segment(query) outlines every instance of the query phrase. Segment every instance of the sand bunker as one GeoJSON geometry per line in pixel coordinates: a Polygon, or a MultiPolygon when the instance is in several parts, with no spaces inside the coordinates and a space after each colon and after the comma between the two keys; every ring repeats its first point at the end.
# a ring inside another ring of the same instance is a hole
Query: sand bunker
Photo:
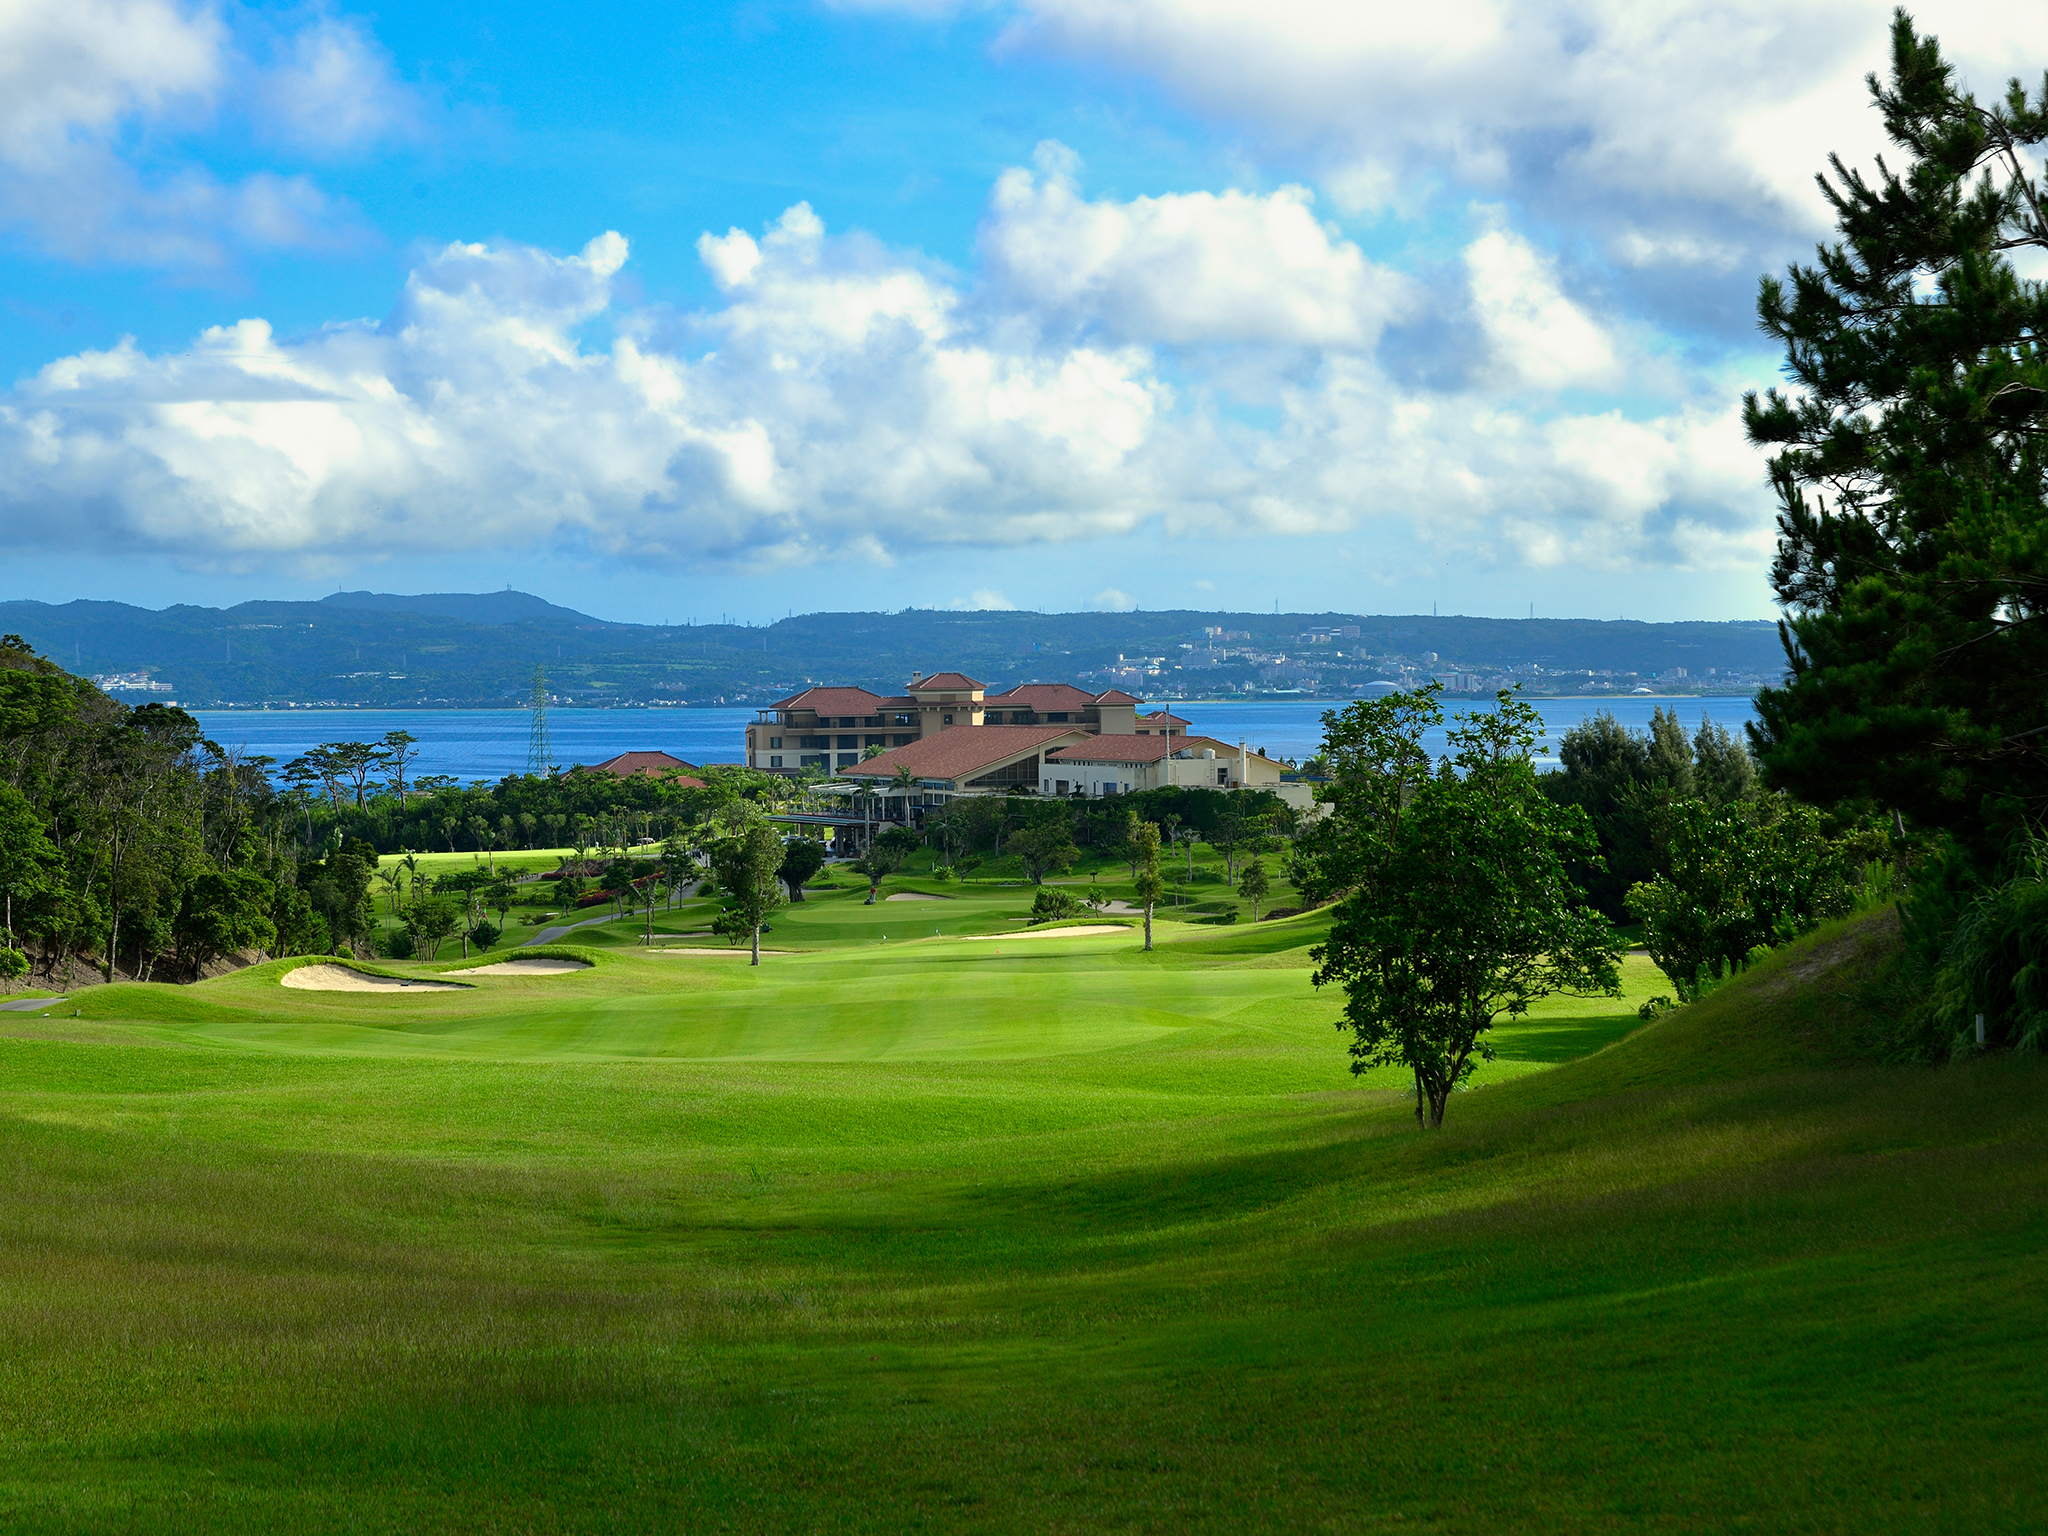
{"type": "Polygon", "coordinates": [[[1132,930],[1123,925],[1110,925],[1087,924],[1083,925],[1031,929],[1013,933],[969,937],[968,942],[980,942],[1022,939],[1039,939],[1055,937],[1071,937],[1127,933],[1132,930]]]}
{"type": "Polygon", "coordinates": [[[887,895],[884,899],[889,902],[938,901],[952,900],[957,898],[948,895],[917,892],[898,892],[887,895]]]}
{"type": "Polygon", "coordinates": [[[461,975],[552,975],[563,974],[592,968],[589,962],[566,958],[524,958],[499,962],[463,971],[461,975]]]}
{"type": "Polygon", "coordinates": [[[373,975],[340,965],[320,964],[298,967],[281,977],[281,985],[288,988],[306,990],[364,992],[443,990],[472,990],[457,983],[410,979],[373,975]]]}

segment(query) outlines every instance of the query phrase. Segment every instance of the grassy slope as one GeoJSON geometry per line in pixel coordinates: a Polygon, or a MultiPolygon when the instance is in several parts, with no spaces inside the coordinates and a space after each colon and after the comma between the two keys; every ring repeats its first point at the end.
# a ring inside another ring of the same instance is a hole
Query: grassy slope
{"type": "Polygon", "coordinates": [[[1419,1137],[1400,1094],[1349,1083],[1329,999],[1305,985],[1314,918],[1189,930],[1148,958],[1128,939],[860,943],[767,964],[601,950],[594,971],[412,998],[283,992],[267,966],[191,989],[95,988],[77,1018],[0,1017],[0,1524],[19,1529],[587,1529],[714,1524],[826,1529],[2020,1529],[2041,1507],[2044,1184],[2040,1063],[1998,1060],[1933,1074],[1843,1064],[1837,999],[1876,942],[1868,925],[1825,935],[1696,1007],[1639,1030],[1623,1005],[1562,1002],[1504,1036],[1491,1087],[1458,1098],[1442,1135],[1419,1137]]]}

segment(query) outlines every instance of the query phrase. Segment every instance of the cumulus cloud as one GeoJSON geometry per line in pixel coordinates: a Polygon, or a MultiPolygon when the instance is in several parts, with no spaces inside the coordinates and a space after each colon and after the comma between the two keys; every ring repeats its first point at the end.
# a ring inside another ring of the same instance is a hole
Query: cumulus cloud
{"type": "MultiPolygon", "coordinates": [[[[1890,6],[1866,0],[1820,0],[1799,6],[1744,0],[1708,7],[1691,0],[1461,0],[1423,7],[1333,6],[1319,0],[1020,0],[1001,48],[1065,58],[1155,79],[1196,110],[1237,127],[1254,153],[1308,168],[1350,208],[1410,204],[1446,178],[1468,189],[1515,198],[1595,232],[1615,260],[1742,273],[1812,238],[1826,216],[1810,184],[1830,149],[1865,159],[1881,142],[1860,80],[1883,63],[1890,6]]],[[[1983,5],[1976,0],[1923,0],[1912,8],[1983,96],[1996,95],[2011,74],[2031,73],[2048,47],[2048,8],[1983,5]]]]}
{"type": "Polygon", "coordinates": [[[883,562],[937,546],[1044,545],[1156,527],[1172,535],[1268,538],[1301,533],[1371,543],[1384,529],[1483,562],[1629,569],[1645,561],[1710,566],[1750,561],[1768,544],[1769,515],[1725,387],[1626,412],[1596,387],[1635,365],[1626,343],[1562,293],[1546,260],[1497,226],[1479,230],[1462,264],[1482,360],[1456,387],[1425,389],[1389,373],[1369,346],[1379,287],[1365,264],[1289,194],[1235,194],[1160,212],[1164,199],[1088,203],[1033,176],[998,187],[982,234],[989,247],[1037,253],[975,282],[824,223],[801,203],[760,232],[705,233],[698,251],[721,297],[696,314],[622,308],[614,293],[629,250],[613,233],[566,257],[515,245],[452,244],[418,266],[388,318],[282,338],[260,319],[208,331],[186,350],[151,356],[130,345],[58,360],[0,400],[0,531],[14,547],[133,549],[213,564],[318,566],[322,560],[562,543],[676,567],[712,562],[756,568],[845,558],[883,562]],[[1254,411],[1238,411],[1211,351],[1247,340],[1295,348],[1289,366],[1259,376],[1254,411]],[[1071,237],[1096,256],[1086,283],[1057,285],[1057,239],[1071,237]],[[1598,406],[1566,412],[1546,392],[1592,389],[1598,406]]]}
{"type": "Polygon", "coordinates": [[[272,38],[239,38],[219,7],[166,0],[16,0],[0,9],[0,221],[47,252],[74,259],[170,266],[216,266],[236,244],[264,247],[318,245],[348,232],[347,213],[301,173],[262,171],[230,183],[164,146],[203,130],[227,112],[281,143],[327,154],[398,131],[415,115],[412,97],[394,77],[384,56],[354,24],[322,15],[272,38]]]}
{"type": "Polygon", "coordinates": [[[1049,140],[1037,149],[1038,175],[1017,167],[998,177],[980,242],[989,277],[1015,304],[1057,324],[1096,328],[1122,339],[1185,345],[1244,342],[1320,346],[1369,346],[1388,318],[1413,298],[1406,278],[1368,262],[1359,249],[1314,216],[1312,192],[1292,185],[1265,196],[1231,190],[1088,202],[1075,184],[1079,161],[1065,146],[1049,140]]]}

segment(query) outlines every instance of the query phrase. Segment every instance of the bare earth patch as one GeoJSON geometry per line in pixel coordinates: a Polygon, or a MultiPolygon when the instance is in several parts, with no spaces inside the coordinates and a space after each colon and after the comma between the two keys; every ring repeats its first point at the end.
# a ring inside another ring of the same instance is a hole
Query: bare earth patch
{"type": "Polygon", "coordinates": [[[1034,929],[1008,934],[974,936],[969,938],[968,942],[983,942],[1005,940],[1084,936],[1131,932],[1125,925],[1088,925],[1034,929]]]}
{"type": "Polygon", "coordinates": [[[463,975],[550,975],[563,974],[592,968],[589,962],[564,958],[525,958],[494,963],[462,972],[463,975]]]}
{"type": "Polygon", "coordinates": [[[306,990],[360,992],[377,992],[407,990],[469,990],[457,983],[389,977],[368,974],[345,966],[324,964],[299,967],[281,977],[281,985],[288,988],[306,990]]]}

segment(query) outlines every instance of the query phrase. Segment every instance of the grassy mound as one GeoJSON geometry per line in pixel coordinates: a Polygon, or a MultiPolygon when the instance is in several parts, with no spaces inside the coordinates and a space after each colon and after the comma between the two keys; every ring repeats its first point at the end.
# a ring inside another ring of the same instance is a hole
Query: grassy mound
{"type": "Polygon", "coordinates": [[[1935,1072],[1851,1060],[1860,976],[1890,942],[1879,919],[1816,934],[1693,1008],[1639,1026],[1633,1003],[1661,984],[1636,961],[1624,1002],[1557,1000],[1501,1036],[1503,1060],[1425,1137],[1400,1094],[1348,1078],[1332,999],[1306,984],[1315,918],[1178,931],[1150,956],[1125,937],[1037,947],[865,941],[756,969],[613,950],[569,992],[510,986],[412,1001],[266,990],[246,972],[188,989],[95,988],[88,1019],[0,1019],[0,1505],[10,1530],[613,1530],[617,1529],[2022,1530],[2038,1522],[2048,1402],[2037,1389],[2048,1212],[2047,1063],[1998,1057],[1935,1072]]]}

